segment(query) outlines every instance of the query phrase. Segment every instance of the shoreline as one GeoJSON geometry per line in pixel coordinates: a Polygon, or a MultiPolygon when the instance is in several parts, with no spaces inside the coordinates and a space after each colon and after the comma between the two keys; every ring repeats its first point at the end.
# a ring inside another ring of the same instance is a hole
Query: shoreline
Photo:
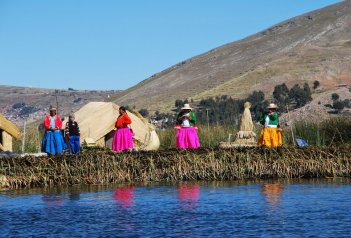
{"type": "Polygon", "coordinates": [[[169,182],[192,181],[223,181],[253,179],[280,179],[303,178],[351,177],[351,145],[346,145],[338,147],[311,147],[302,149],[294,147],[282,147],[278,149],[250,148],[235,148],[231,149],[209,148],[202,148],[194,150],[180,150],[174,149],[155,151],[136,151],[121,153],[98,149],[90,149],[76,156],[72,155],[63,155],[40,157],[30,156],[6,158],[0,158],[0,188],[14,189],[19,188],[48,187],[63,185],[90,184],[102,184],[132,182],[169,182]]]}

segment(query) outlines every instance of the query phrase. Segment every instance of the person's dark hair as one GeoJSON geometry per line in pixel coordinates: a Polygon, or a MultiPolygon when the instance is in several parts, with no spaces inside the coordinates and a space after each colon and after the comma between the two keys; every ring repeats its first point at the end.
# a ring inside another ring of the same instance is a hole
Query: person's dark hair
{"type": "Polygon", "coordinates": [[[118,109],[121,110],[124,112],[126,112],[126,108],[123,106],[122,106],[118,109]]]}

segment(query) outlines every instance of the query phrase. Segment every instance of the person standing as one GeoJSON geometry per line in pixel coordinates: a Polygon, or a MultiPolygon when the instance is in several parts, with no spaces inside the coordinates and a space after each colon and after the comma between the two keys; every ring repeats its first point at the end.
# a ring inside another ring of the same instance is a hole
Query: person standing
{"type": "Polygon", "coordinates": [[[132,149],[134,147],[133,142],[133,134],[129,126],[132,122],[130,117],[128,115],[125,107],[121,106],[119,109],[119,115],[116,121],[115,126],[116,130],[112,143],[112,150],[120,152],[120,151],[132,149]]]}
{"type": "Polygon", "coordinates": [[[78,123],[75,121],[75,117],[74,113],[72,113],[69,115],[69,119],[67,123],[66,122],[65,132],[65,136],[67,139],[71,154],[75,154],[79,153],[80,149],[80,132],[78,123]]]}
{"type": "Polygon", "coordinates": [[[276,111],[277,107],[278,106],[273,103],[272,103],[267,107],[268,111],[261,115],[259,120],[262,125],[264,126],[262,130],[259,138],[258,143],[259,146],[273,147],[278,147],[282,145],[282,139],[281,130],[279,127],[279,120],[278,115],[276,111]]]}
{"type": "Polygon", "coordinates": [[[196,116],[189,104],[183,104],[185,105],[181,108],[181,112],[178,114],[177,119],[177,123],[176,127],[177,131],[176,136],[176,147],[180,149],[195,148],[199,148],[200,144],[196,129],[197,129],[195,124],[196,122],[196,116]]]}
{"type": "Polygon", "coordinates": [[[51,106],[49,112],[50,110],[50,114],[45,116],[43,124],[44,124],[45,132],[42,142],[42,152],[44,152],[50,154],[56,154],[60,153],[66,149],[66,145],[64,141],[63,136],[61,132],[62,124],[62,122],[61,118],[57,115],[57,110],[56,108],[51,106]]]}

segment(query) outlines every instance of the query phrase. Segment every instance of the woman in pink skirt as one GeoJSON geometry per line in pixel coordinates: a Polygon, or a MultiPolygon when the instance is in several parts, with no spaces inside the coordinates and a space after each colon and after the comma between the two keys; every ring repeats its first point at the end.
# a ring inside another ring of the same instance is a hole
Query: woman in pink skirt
{"type": "Polygon", "coordinates": [[[180,108],[183,110],[178,114],[177,119],[177,123],[176,127],[177,131],[176,136],[176,147],[181,149],[194,148],[199,148],[200,144],[196,129],[197,129],[195,125],[196,121],[196,117],[189,104],[184,104],[184,107],[180,108]]]}
{"type": "Polygon", "coordinates": [[[119,109],[119,115],[117,119],[115,124],[116,130],[112,143],[112,150],[117,151],[121,151],[131,149],[134,147],[133,144],[133,138],[132,140],[133,135],[129,126],[132,122],[130,118],[126,112],[126,108],[122,106],[119,109]]]}

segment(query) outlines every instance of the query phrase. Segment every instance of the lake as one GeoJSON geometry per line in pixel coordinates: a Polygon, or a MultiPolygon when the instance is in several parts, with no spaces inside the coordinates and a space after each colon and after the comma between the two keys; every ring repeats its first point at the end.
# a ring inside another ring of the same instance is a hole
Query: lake
{"type": "Polygon", "coordinates": [[[99,186],[97,185],[47,189],[26,189],[7,191],[0,191],[0,237],[187,237],[351,237],[351,179],[333,179],[318,180],[285,180],[263,181],[229,182],[213,182],[166,184],[126,184],[99,186]]]}

